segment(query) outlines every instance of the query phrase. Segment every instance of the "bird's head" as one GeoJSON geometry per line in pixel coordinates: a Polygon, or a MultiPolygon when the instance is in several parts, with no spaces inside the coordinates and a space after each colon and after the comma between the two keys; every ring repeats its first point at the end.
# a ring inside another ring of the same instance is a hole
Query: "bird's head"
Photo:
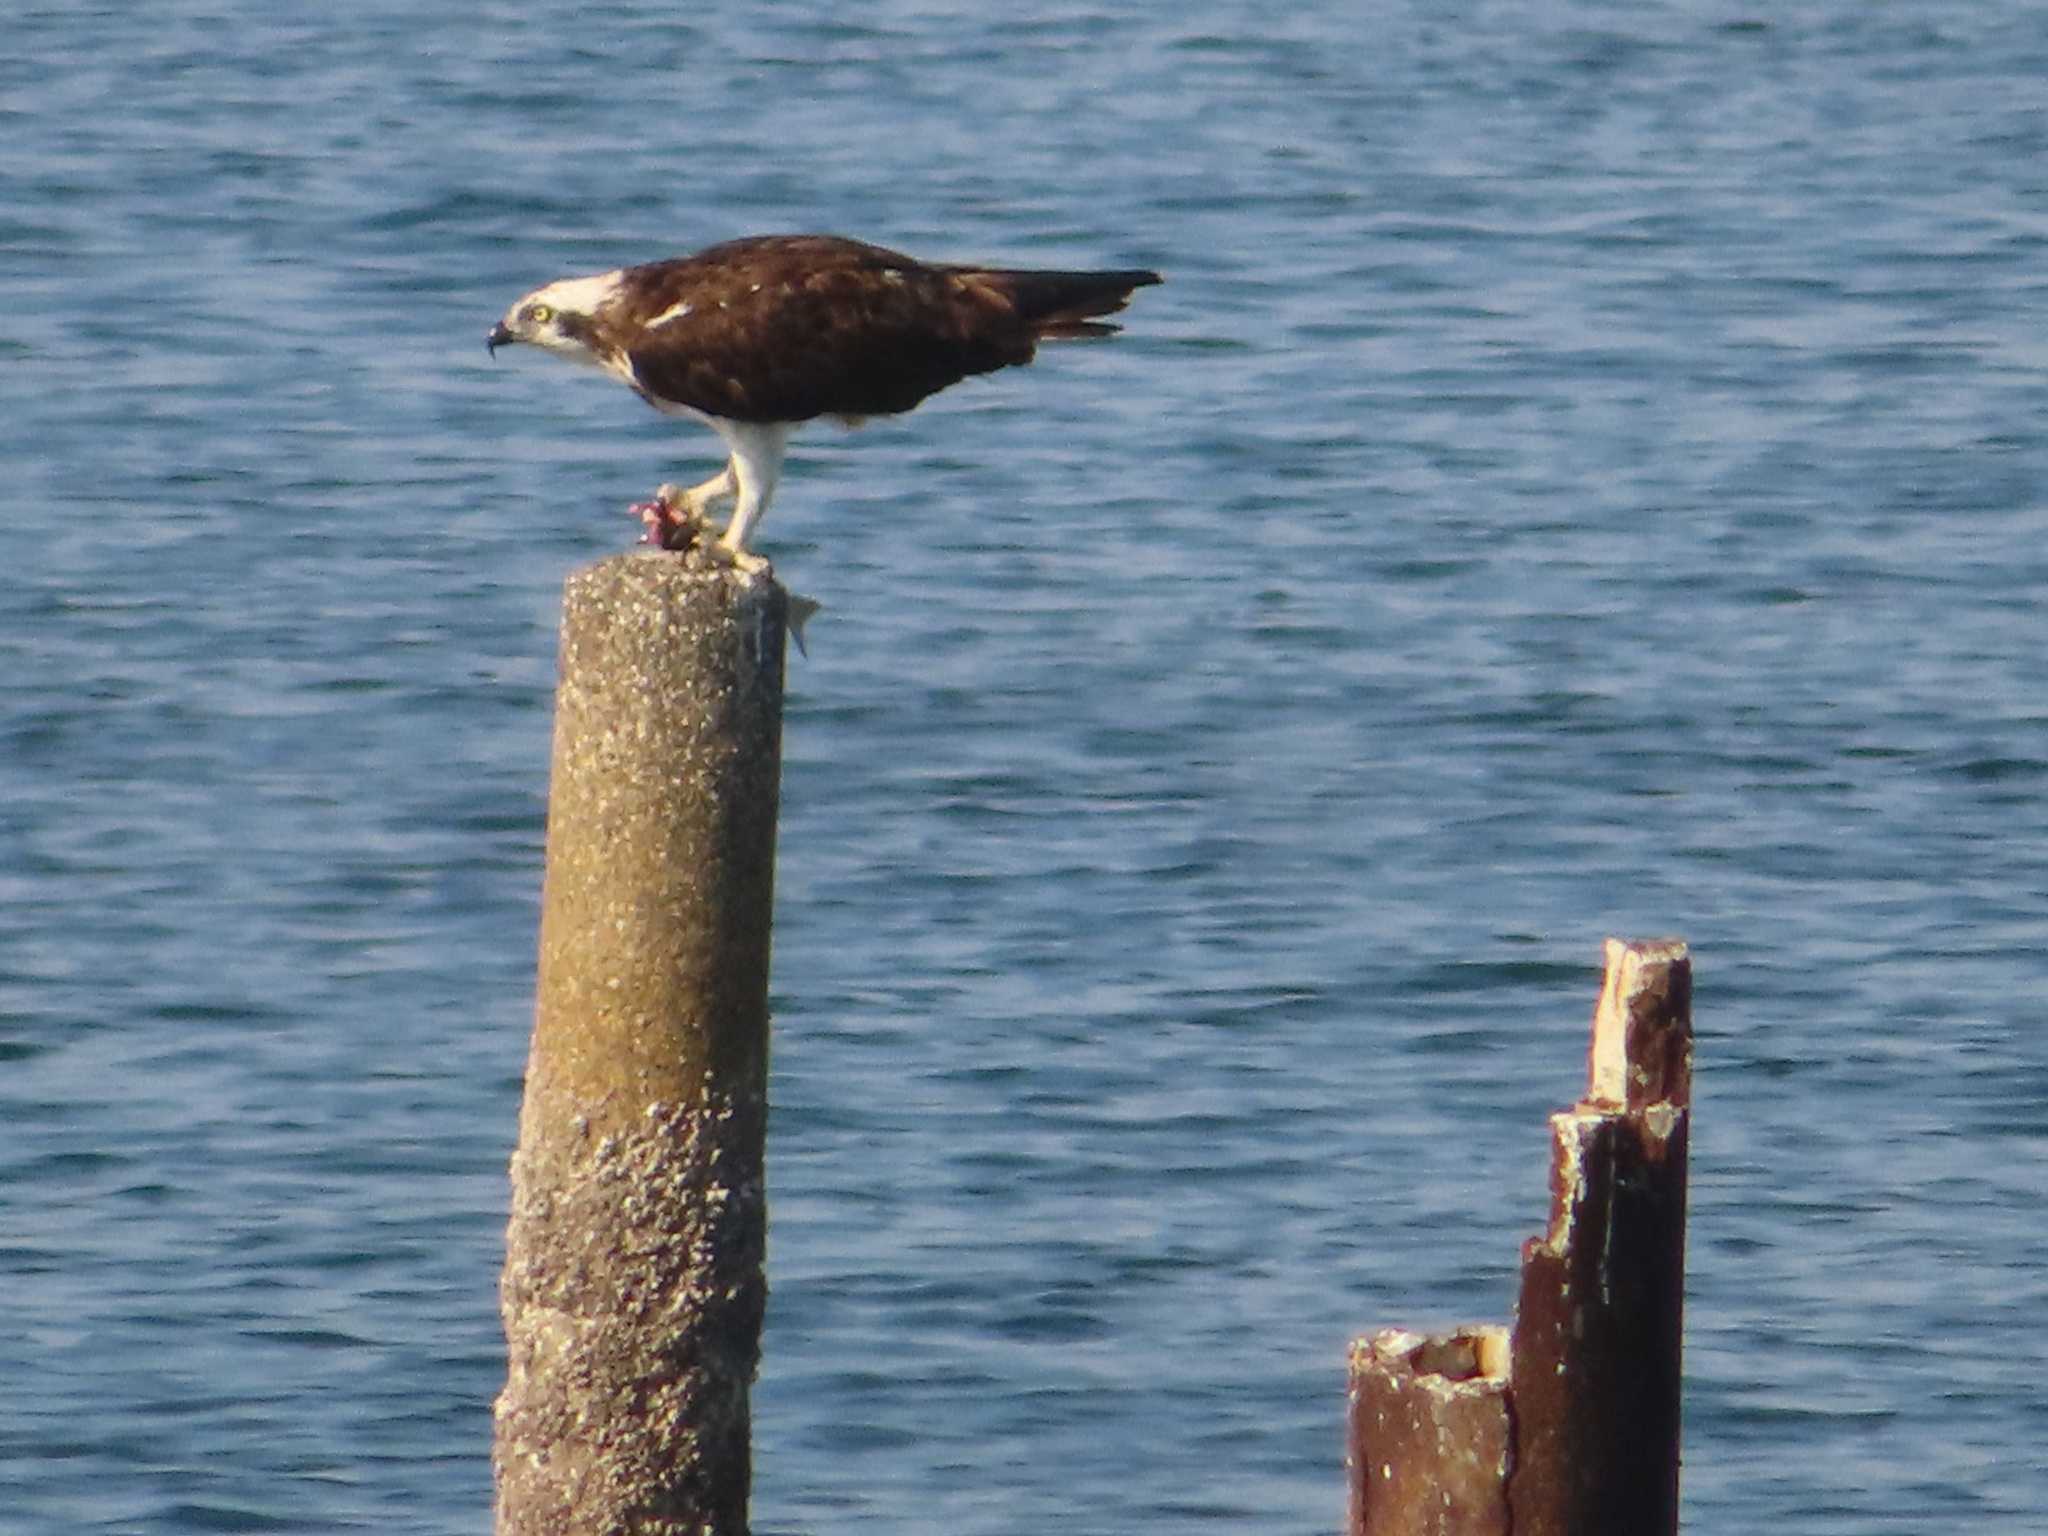
{"type": "Polygon", "coordinates": [[[493,353],[501,344],[526,343],[584,361],[597,361],[597,335],[600,311],[616,291],[618,273],[607,273],[596,277],[564,279],[537,289],[515,302],[488,334],[487,346],[493,353]]]}

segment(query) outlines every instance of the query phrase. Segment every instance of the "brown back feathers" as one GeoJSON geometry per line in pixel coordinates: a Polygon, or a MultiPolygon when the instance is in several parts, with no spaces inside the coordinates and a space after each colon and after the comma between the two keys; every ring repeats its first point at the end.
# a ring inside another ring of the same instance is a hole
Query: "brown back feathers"
{"type": "Polygon", "coordinates": [[[744,422],[795,422],[822,415],[857,417],[900,412],[964,377],[1030,361],[1038,340],[1106,336],[1118,328],[1098,318],[1122,309],[1135,288],[1161,280],[1151,271],[1029,271],[934,265],[879,247],[831,236],[768,236],[726,242],[685,258],[626,269],[617,295],[594,316],[592,344],[626,358],[638,388],[652,400],[744,422]]]}

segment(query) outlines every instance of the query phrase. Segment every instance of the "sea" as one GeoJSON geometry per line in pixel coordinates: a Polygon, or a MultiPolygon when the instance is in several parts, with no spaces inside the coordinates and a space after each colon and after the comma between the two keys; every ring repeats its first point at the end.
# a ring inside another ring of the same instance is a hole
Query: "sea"
{"type": "Polygon", "coordinates": [[[531,1013],[560,590],[570,572],[632,545],[631,501],[717,466],[716,440],[551,357],[483,346],[491,322],[538,284],[762,231],[832,230],[946,261],[1157,268],[1114,342],[1066,344],[856,432],[804,431],[758,545],[821,611],[789,668],[773,985],[770,1303],[754,1409],[757,1533],[1328,1536],[1342,1527],[1347,1348],[1375,1328],[1508,1320],[1521,1244],[1547,1221],[1548,1117],[1578,1097],[1604,938],[1679,936],[1693,949],[1697,1043],[1685,1353],[1684,1528],[1700,1536],[2041,1531],[2048,1497],[2048,7],[1944,0],[1390,0],[1390,4],[778,3],[8,0],[0,105],[0,1533],[488,1532],[492,1401],[506,1370],[496,1290],[531,1013]]]}

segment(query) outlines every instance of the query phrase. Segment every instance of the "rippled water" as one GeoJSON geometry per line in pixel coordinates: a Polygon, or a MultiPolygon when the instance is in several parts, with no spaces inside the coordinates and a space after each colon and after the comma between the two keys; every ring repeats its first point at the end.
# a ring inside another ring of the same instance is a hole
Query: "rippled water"
{"type": "Polygon", "coordinates": [[[303,21],[246,0],[28,4],[0,57],[0,662],[0,1505],[10,1532],[486,1530],[490,1401],[504,1370],[493,1292],[529,1012],[557,595],[565,572],[629,541],[625,504],[713,451],[598,378],[481,348],[488,321],[534,283],[761,229],[835,228],[941,257],[1162,268],[1115,346],[1066,348],[854,436],[804,436],[764,540],[787,580],[828,604],[792,677],[780,878],[770,1320],[757,1407],[759,1530],[1330,1532],[1340,1521],[1344,1345],[1371,1326],[1505,1315],[1518,1242],[1542,1223],[1546,1114],[1575,1095],[1603,934],[1678,932],[1695,945],[1700,1039],[1688,1330],[1686,1525],[1695,1532],[2033,1530],[2047,1501],[2042,1193],[2048,1166],[2042,670],[2048,412],[2048,18],[2026,6],[1455,4],[1292,11],[1207,0],[1159,17],[1063,4],[1023,18],[896,0],[868,8],[362,4],[303,21]]]}

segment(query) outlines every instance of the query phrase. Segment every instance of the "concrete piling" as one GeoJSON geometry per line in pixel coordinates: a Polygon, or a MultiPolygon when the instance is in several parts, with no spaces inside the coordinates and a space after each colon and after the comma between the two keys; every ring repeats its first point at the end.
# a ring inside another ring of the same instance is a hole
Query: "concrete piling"
{"type": "MultiPolygon", "coordinates": [[[[572,575],[565,592],[535,1021],[512,1182],[502,1298],[509,1376],[495,1407],[496,1536],[747,1536],[751,1476],[750,1397],[765,1301],[768,986],[788,595],[769,578],[741,576],[693,549],[623,554],[572,575]]],[[[1353,1345],[1349,1421],[1349,1536],[1676,1536],[1691,1033],[1691,961],[1681,941],[1610,942],[1584,1098],[1554,1118],[1550,1229],[1525,1244],[1516,1324],[1429,1336],[1393,1329],[1353,1345]]]]}
{"type": "Polygon", "coordinates": [[[496,1405],[497,1536],[745,1535],[751,1470],[749,1400],[764,1305],[767,998],[788,596],[779,585],[672,553],[649,550],[608,559],[573,575],[566,586],[549,809],[536,1016],[520,1123],[501,1298],[509,1351],[508,1381],[496,1405]]]}
{"type": "Polygon", "coordinates": [[[1352,1354],[1348,1464],[1351,1536],[1674,1536],[1677,1529],[1687,1150],[1692,1052],[1690,959],[1682,941],[1608,941],[1606,977],[1594,1024],[1587,1095],[1570,1110],[1553,1116],[1552,1210],[1548,1233],[1524,1244],[1521,1291],[1513,1331],[1477,1328],[1434,1339],[1395,1329],[1358,1342],[1352,1354]]]}

